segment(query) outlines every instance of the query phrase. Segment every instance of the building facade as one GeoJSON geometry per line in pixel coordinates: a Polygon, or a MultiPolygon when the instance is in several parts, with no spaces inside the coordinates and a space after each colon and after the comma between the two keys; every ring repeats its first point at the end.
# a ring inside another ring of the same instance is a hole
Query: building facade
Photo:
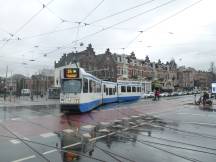
{"type": "MultiPolygon", "coordinates": [[[[58,71],[62,68],[61,67],[71,64],[77,63],[78,66],[84,68],[86,72],[90,73],[95,76],[103,80],[112,81],[116,81],[117,77],[117,71],[115,61],[111,53],[108,48],[104,54],[102,54],[96,55],[93,48],[92,47],[90,43],[86,50],[85,50],[78,53],[73,53],[65,54],[63,55],[58,62],[55,62],[55,75],[58,76],[60,75],[58,71]]],[[[55,86],[59,86],[59,77],[56,77],[55,82],[55,86]]]]}
{"type": "Polygon", "coordinates": [[[55,62],[55,86],[60,86],[60,69],[64,66],[72,64],[77,64],[77,66],[84,68],[88,72],[103,80],[111,81],[124,80],[133,80],[145,82],[155,82],[159,88],[165,91],[184,90],[182,89],[189,90],[195,87],[202,88],[210,87],[210,83],[214,80],[212,75],[209,74],[211,73],[198,71],[192,68],[180,67],[178,68],[173,58],[170,62],[163,63],[159,60],[156,62],[151,62],[148,56],[145,57],[145,59],[137,59],[134,52],[128,55],[122,54],[111,53],[109,49],[106,50],[105,53],[96,55],[90,43],[89,46],[84,51],[66,54],[63,55],[58,62],[55,62]]]}

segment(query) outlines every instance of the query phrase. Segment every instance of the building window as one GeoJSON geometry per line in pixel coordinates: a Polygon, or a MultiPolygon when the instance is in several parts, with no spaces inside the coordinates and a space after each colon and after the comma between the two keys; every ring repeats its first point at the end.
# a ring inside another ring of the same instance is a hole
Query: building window
{"type": "Polygon", "coordinates": [[[88,79],[84,78],[83,79],[83,93],[88,93],[88,79]]]}

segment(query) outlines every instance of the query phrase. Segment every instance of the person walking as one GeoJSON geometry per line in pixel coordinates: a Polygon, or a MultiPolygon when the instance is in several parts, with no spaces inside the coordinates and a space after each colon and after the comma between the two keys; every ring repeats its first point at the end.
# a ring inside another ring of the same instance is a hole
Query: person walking
{"type": "Polygon", "coordinates": [[[160,96],[160,92],[159,89],[155,89],[154,98],[155,101],[159,100],[160,96]]]}
{"type": "Polygon", "coordinates": [[[205,106],[207,101],[209,98],[209,94],[206,92],[204,92],[203,97],[203,106],[205,106]]]}
{"type": "Polygon", "coordinates": [[[157,90],[156,91],[156,97],[159,102],[160,97],[160,93],[159,89],[157,90]]]}

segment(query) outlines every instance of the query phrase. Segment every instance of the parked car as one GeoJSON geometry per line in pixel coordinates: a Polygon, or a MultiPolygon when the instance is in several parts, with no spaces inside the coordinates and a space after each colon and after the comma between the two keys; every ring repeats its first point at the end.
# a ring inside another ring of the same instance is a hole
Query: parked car
{"type": "Polygon", "coordinates": [[[178,92],[178,95],[181,96],[183,95],[183,92],[178,92]]]}
{"type": "Polygon", "coordinates": [[[141,99],[142,98],[146,99],[144,98],[150,98],[154,97],[154,92],[150,92],[146,93],[144,93],[141,95],[141,99]]]}
{"type": "Polygon", "coordinates": [[[185,91],[184,90],[183,95],[187,95],[187,92],[185,91]]]}
{"type": "Polygon", "coordinates": [[[160,96],[163,97],[168,97],[169,95],[169,93],[165,92],[163,93],[161,93],[160,96]]]}
{"type": "Polygon", "coordinates": [[[144,99],[148,98],[148,94],[147,93],[143,93],[141,96],[142,99],[144,99]]]}
{"type": "Polygon", "coordinates": [[[178,96],[178,92],[173,92],[172,91],[171,96],[178,96]]]}

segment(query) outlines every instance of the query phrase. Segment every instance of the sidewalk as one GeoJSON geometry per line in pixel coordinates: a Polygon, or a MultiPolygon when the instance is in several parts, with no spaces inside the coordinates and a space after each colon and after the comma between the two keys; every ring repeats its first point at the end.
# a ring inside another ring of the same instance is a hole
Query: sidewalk
{"type": "Polygon", "coordinates": [[[52,105],[60,104],[59,103],[59,99],[46,99],[46,97],[41,98],[41,97],[38,96],[38,99],[35,95],[34,98],[34,99],[32,102],[29,96],[23,96],[19,98],[17,97],[12,96],[10,101],[10,97],[7,97],[6,102],[1,96],[0,99],[0,107],[14,107],[35,106],[52,105]]]}

